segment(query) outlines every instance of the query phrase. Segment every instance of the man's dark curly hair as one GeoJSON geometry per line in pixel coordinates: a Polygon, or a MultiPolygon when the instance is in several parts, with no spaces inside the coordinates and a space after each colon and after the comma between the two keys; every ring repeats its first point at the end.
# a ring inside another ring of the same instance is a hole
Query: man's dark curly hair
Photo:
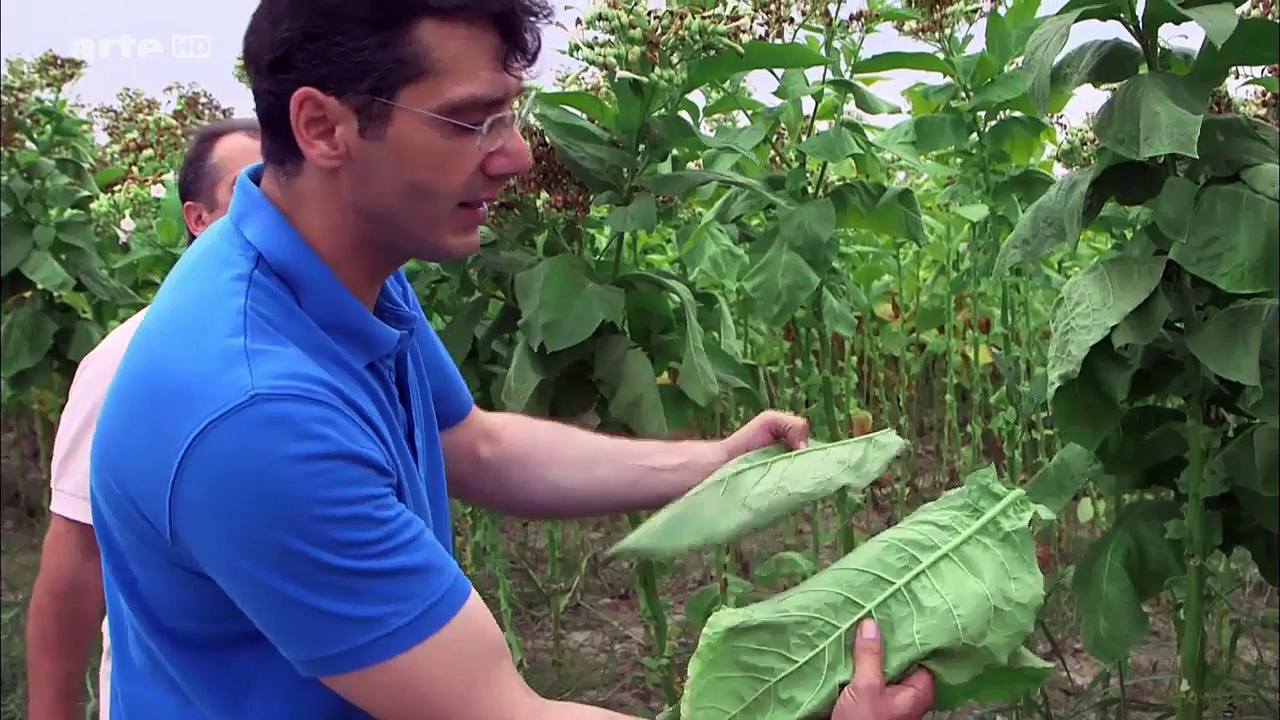
{"type": "Polygon", "coordinates": [[[243,40],[243,58],[262,134],[262,152],[265,163],[288,173],[298,168],[303,158],[293,136],[289,113],[290,98],[298,88],[310,86],[346,102],[356,111],[362,137],[377,137],[387,123],[392,108],[371,98],[394,99],[402,88],[428,75],[430,50],[415,42],[413,32],[419,21],[433,17],[481,20],[492,23],[506,49],[503,64],[512,75],[521,75],[536,63],[542,47],[542,26],[554,20],[554,8],[544,0],[261,0],[250,20],[243,40]]]}

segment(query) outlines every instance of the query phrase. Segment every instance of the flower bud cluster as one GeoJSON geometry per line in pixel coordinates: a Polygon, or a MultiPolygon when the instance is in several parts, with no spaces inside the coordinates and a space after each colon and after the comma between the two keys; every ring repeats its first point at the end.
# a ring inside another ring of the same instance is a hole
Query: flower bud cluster
{"type": "Polygon", "coordinates": [[[566,54],[588,65],[600,68],[608,76],[629,75],[663,89],[679,89],[686,77],[687,61],[725,52],[743,53],[742,43],[751,38],[751,19],[747,8],[730,8],[731,2],[713,8],[683,7],[649,10],[642,0],[607,0],[592,9],[578,22],[579,32],[586,31],[590,36],[577,37],[570,41],[566,54]]]}
{"type": "Polygon", "coordinates": [[[553,212],[571,214],[580,219],[585,218],[590,209],[591,193],[559,160],[553,147],[542,130],[535,126],[529,126],[524,131],[525,140],[529,147],[533,162],[530,170],[514,179],[496,202],[495,209],[501,211],[494,214],[499,217],[530,208],[541,195],[545,193],[545,207],[553,212]]]}

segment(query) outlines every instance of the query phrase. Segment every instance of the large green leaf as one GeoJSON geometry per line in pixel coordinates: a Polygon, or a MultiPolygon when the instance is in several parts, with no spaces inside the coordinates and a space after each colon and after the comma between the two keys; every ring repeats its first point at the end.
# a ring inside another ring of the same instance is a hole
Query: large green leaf
{"type": "Polygon", "coordinates": [[[855,105],[859,110],[870,115],[893,114],[898,114],[902,112],[901,107],[889,101],[882,99],[862,84],[843,78],[831,78],[827,80],[827,84],[841,92],[851,95],[855,105]]]}
{"type": "Polygon", "coordinates": [[[1142,26],[1145,32],[1157,33],[1162,25],[1170,23],[1178,23],[1193,21],[1203,29],[1206,40],[1216,46],[1222,46],[1236,29],[1239,18],[1236,12],[1236,3],[1228,1],[1202,0],[1148,0],[1144,8],[1142,26]]]}
{"type": "Polygon", "coordinates": [[[596,343],[595,352],[594,377],[599,380],[609,402],[608,409],[610,414],[626,422],[634,432],[642,437],[667,438],[669,431],[652,361],[624,335],[609,335],[596,343]]]}
{"type": "Polygon", "coordinates": [[[1207,108],[1208,91],[1186,77],[1162,72],[1150,72],[1132,77],[1113,93],[1099,110],[1094,123],[1095,134],[1103,145],[1126,157],[1141,160],[1171,154],[1176,154],[1194,158],[1198,156],[1198,142],[1203,118],[1207,108]]]}
{"type": "Polygon", "coordinates": [[[953,709],[980,695],[984,700],[1011,699],[1038,686],[1050,672],[1049,664],[1029,656],[1023,645],[1032,632],[1045,592],[1029,522],[1040,512],[1021,489],[1004,488],[991,467],[968,476],[963,486],[947,492],[800,585],[756,604],[719,610],[709,618],[691,660],[680,714],[683,720],[755,720],[828,718],[840,688],[854,673],[850,650],[854,631],[861,620],[874,618],[881,628],[884,647],[884,674],[892,681],[916,664],[927,666],[935,676],[935,709],[953,709]]]}
{"type": "Polygon", "coordinates": [[[38,298],[18,302],[5,312],[0,330],[0,345],[3,349],[0,359],[0,376],[7,379],[40,363],[53,346],[54,337],[59,327],[55,319],[45,310],[44,305],[38,298]]]}
{"type": "Polygon", "coordinates": [[[1165,257],[1139,257],[1123,256],[1106,259],[1090,266],[1067,281],[1054,302],[1050,323],[1052,334],[1048,355],[1048,396],[1050,400],[1062,384],[1077,375],[1084,360],[1093,346],[1103,339],[1153,292],[1162,277],[1167,261],[1165,257]]]}
{"type": "Polygon", "coordinates": [[[685,170],[681,171],[644,176],[637,182],[643,187],[658,195],[682,198],[697,189],[712,183],[721,183],[744,189],[771,203],[785,208],[792,204],[788,199],[772,191],[761,182],[735,172],[708,170],[685,170]]]}
{"type": "Polygon", "coordinates": [[[1227,79],[1233,66],[1265,66],[1280,63],[1280,43],[1275,42],[1280,33],[1280,24],[1275,20],[1259,17],[1240,18],[1234,30],[1224,43],[1219,44],[1207,37],[1195,57],[1190,74],[1208,87],[1217,87],[1227,79]]]}
{"type": "Polygon", "coordinates": [[[1012,232],[1001,246],[997,255],[994,271],[996,275],[1004,275],[1015,263],[1033,262],[1062,245],[1075,245],[1084,227],[1094,220],[1101,207],[1093,202],[1086,213],[1089,186],[1093,178],[1091,169],[1072,171],[1054,183],[1047,192],[1034,201],[1019,219],[1012,232]]]}
{"type": "Polygon", "coordinates": [[[820,162],[837,163],[863,151],[852,132],[843,126],[838,125],[831,128],[820,131],[805,139],[798,145],[798,149],[809,157],[820,162]]]}
{"type": "Polygon", "coordinates": [[[634,279],[655,283],[678,296],[685,316],[684,335],[684,350],[681,361],[678,385],[700,408],[708,405],[718,394],[720,389],[717,377],[707,355],[703,330],[697,315],[698,305],[692,293],[684,283],[673,278],[654,273],[641,272],[621,276],[617,279],[621,283],[634,279]]]}
{"type": "Polygon", "coordinates": [[[1065,46],[1070,34],[1071,27],[1084,12],[1085,8],[1063,9],[1059,14],[1048,17],[1036,27],[1027,40],[1024,56],[1024,65],[1030,74],[1029,93],[1036,108],[1041,112],[1047,112],[1052,86],[1052,73],[1056,58],[1065,46]]]}
{"type": "Polygon", "coordinates": [[[527,342],[518,342],[513,345],[504,376],[499,397],[502,403],[502,409],[511,412],[531,412],[535,396],[548,378],[542,372],[534,351],[527,342]]]}
{"type": "Polygon", "coordinates": [[[1280,204],[1255,192],[1246,184],[1238,183],[1205,185],[1198,193],[1185,241],[1173,244],[1168,256],[1189,272],[1229,293],[1236,294],[1265,294],[1275,298],[1280,292],[1280,214],[1280,204]]]}
{"type": "Polygon", "coordinates": [[[1084,485],[1100,470],[1100,466],[1093,454],[1081,446],[1074,444],[1067,444],[1027,482],[1024,488],[1031,500],[1047,508],[1055,514],[1061,513],[1084,485]]]}
{"type": "Polygon", "coordinates": [[[954,77],[955,71],[944,59],[935,54],[923,52],[891,51],[869,57],[855,63],[851,69],[851,74],[864,74],[879,73],[897,70],[913,70],[939,73],[949,77],[954,77]]]}
{"type": "Polygon", "coordinates": [[[56,294],[68,292],[75,287],[75,279],[70,275],[50,252],[37,248],[29,253],[19,266],[22,273],[39,287],[46,289],[56,294]]]}
{"type": "Polygon", "coordinates": [[[1090,451],[1095,451],[1121,420],[1124,403],[1128,397],[1132,381],[1138,366],[1127,357],[1117,352],[1105,336],[1090,349],[1075,376],[1063,381],[1049,399],[1056,432],[1063,441],[1080,445],[1090,451]]]}
{"type": "Polygon", "coordinates": [[[656,202],[653,194],[641,192],[637,194],[630,204],[613,208],[606,220],[611,230],[616,233],[630,233],[640,231],[651,231],[657,226],[658,220],[656,202]]]}
{"type": "Polygon", "coordinates": [[[1268,199],[1280,202],[1280,165],[1273,163],[1265,163],[1244,168],[1240,172],[1240,178],[1251,190],[1268,199]]]}
{"type": "Polygon", "coordinates": [[[590,278],[588,268],[582,260],[570,254],[560,254],[546,259],[534,267],[518,274],[515,279],[516,298],[521,312],[520,326],[534,349],[544,346],[548,352],[555,352],[575,345],[589,338],[603,322],[621,324],[625,302],[624,292],[618,287],[599,283],[590,278]]]}
{"type": "Polygon", "coordinates": [[[1275,324],[1280,321],[1280,300],[1262,298],[1252,298],[1237,301],[1215,313],[1197,330],[1186,337],[1187,347],[1208,370],[1223,379],[1249,386],[1261,387],[1262,381],[1262,358],[1264,338],[1275,324]]]}
{"type": "Polygon", "coordinates": [[[1019,166],[1031,164],[1038,159],[1045,144],[1045,138],[1053,132],[1053,127],[1043,119],[1028,115],[1006,115],[990,126],[986,133],[985,149],[995,162],[1019,166]]]}
{"type": "Polygon", "coordinates": [[[731,542],[750,532],[766,527],[789,513],[828,496],[841,488],[861,490],[877,479],[908,443],[889,429],[858,437],[790,451],[780,443],[749,453],[731,461],[680,498],[657,512],[609,551],[609,556],[669,558],[687,553],[691,549],[731,542]]]}
{"type": "Polygon", "coordinates": [[[821,53],[802,43],[770,43],[762,41],[752,41],[742,45],[743,53],[719,52],[691,62],[687,74],[683,89],[686,94],[711,83],[724,82],[741,73],[769,69],[779,70],[808,68],[826,64],[826,59],[821,53]]]}
{"type": "Polygon", "coordinates": [[[757,312],[765,322],[775,327],[782,327],[809,298],[820,284],[820,278],[802,257],[792,248],[784,237],[778,234],[761,260],[752,267],[743,281],[743,287],[755,303],[757,312]]]}
{"type": "Polygon", "coordinates": [[[538,123],[556,152],[557,158],[580,180],[592,190],[596,192],[612,191],[621,193],[625,188],[624,172],[634,167],[635,157],[617,147],[607,133],[564,107],[552,104],[539,104],[535,112],[538,123]]]}
{"type": "Polygon", "coordinates": [[[1028,95],[1030,75],[1026,68],[1016,68],[1010,71],[998,74],[975,90],[968,105],[971,111],[991,111],[1018,106],[1030,110],[1022,100],[1028,95]]]}
{"type": "Polygon", "coordinates": [[[779,232],[819,275],[824,272],[835,252],[830,243],[836,231],[837,221],[835,206],[829,198],[818,198],[779,213],[779,232]]]}
{"type": "Polygon", "coordinates": [[[469,354],[476,337],[477,329],[488,313],[490,301],[489,295],[483,294],[473,298],[461,307],[441,330],[439,336],[446,350],[455,363],[461,365],[469,354]]]}
{"type": "Polygon", "coordinates": [[[993,272],[1003,275],[1016,262],[1034,262],[1061,245],[1075,246],[1083,230],[1097,219],[1108,200],[1113,199],[1125,206],[1142,205],[1158,195],[1166,180],[1166,170],[1156,163],[1132,161],[1103,150],[1092,167],[1073,171],[1058,180],[1019,217],[1013,231],[1000,248],[993,272]]]}
{"type": "Polygon", "coordinates": [[[1068,52],[1053,66],[1051,74],[1052,87],[1057,90],[1071,92],[1083,85],[1103,85],[1123,82],[1138,74],[1143,61],[1142,50],[1131,41],[1120,39],[1097,39],[1082,43],[1068,52]]]}
{"type": "Polygon", "coordinates": [[[835,186],[829,194],[835,206],[839,227],[870,230],[889,237],[907,239],[923,246],[929,241],[925,232],[920,205],[913,191],[904,187],[889,186],[878,182],[850,181],[835,186]]]}
{"type": "Polygon", "coordinates": [[[1088,547],[1076,568],[1073,579],[1073,591],[1080,608],[1082,641],[1092,656],[1108,666],[1128,658],[1131,649],[1146,635],[1149,623],[1143,603],[1159,594],[1170,579],[1184,572],[1181,549],[1176,541],[1166,537],[1166,523],[1181,518],[1181,507],[1174,501],[1140,500],[1128,504],[1120,511],[1112,527],[1097,541],[1088,547]]]}
{"type": "Polygon", "coordinates": [[[1243,510],[1268,532],[1275,533],[1280,532],[1280,428],[1275,425],[1254,425],[1234,438],[1212,459],[1206,470],[1211,482],[1227,485],[1240,502],[1243,510]]]}
{"type": "Polygon", "coordinates": [[[1274,164],[1280,152],[1280,130],[1255,118],[1234,114],[1212,114],[1204,118],[1198,145],[1199,159],[1190,163],[1193,172],[1206,172],[1214,177],[1223,178],[1231,177],[1249,168],[1263,164],[1274,164]]]}
{"type": "Polygon", "coordinates": [[[35,247],[35,242],[30,224],[14,216],[7,219],[0,228],[0,277],[6,276],[23,262],[35,247]]]}

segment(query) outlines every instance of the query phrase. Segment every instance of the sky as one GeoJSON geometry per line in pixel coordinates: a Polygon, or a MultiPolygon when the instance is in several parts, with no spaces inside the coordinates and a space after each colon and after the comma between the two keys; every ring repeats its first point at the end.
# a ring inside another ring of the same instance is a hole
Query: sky
{"type": "MultiPolygon", "coordinates": [[[[47,50],[84,57],[90,64],[76,91],[85,103],[111,102],[122,87],[136,87],[156,97],[173,81],[195,82],[239,114],[252,114],[252,99],[248,90],[233,77],[232,68],[240,49],[243,32],[258,0],[220,0],[214,3],[167,0],[38,0],[1,0],[0,5],[0,55],[33,57],[47,50]]],[[[563,54],[570,35],[563,28],[551,27],[544,33],[544,52],[535,71],[537,82],[548,84],[555,70],[573,68],[574,62],[563,54]]],[[[937,82],[941,77],[922,72],[902,71],[875,85],[874,91],[886,100],[901,103],[901,91],[919,80],[937,82]]],[[[1123,31],[1114,23],[1091,21],[1075,25],[1066,49],[1092,39],[1123,36],[1123,31]]],[[[1064,113],[1074,122],[1097,110],[1106,95],[1090,87],[1083,87],[1064,113]]],[[[895,50],[918,49],[913,42],[888,32],[870,37],[864,47],[864,56],[895,50]]],[[[1204,35],[1196,25],[1165,26],[1161,35],[1172,44],[1198,47],[1204,35]]],[[[557,23],[569,28],[590,3],[586,0],[557,0],[557,23]]],[[[1066,0],[1043,0],[1042,15],[1058,10],[1066,0]]],[[[845,12],[862,0],[845,0],[845,12]]],[[[758,91],[763,95],[772,91],[771,81],[758,91]]],[[[974,30],[980,42],[982,30],[980,25],[974,30]]]]}

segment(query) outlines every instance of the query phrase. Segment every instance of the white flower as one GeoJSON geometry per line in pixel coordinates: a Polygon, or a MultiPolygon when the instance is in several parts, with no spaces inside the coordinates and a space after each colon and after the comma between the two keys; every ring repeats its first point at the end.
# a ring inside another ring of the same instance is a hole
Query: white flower
{"type": "Polygon", "coordinates": [[[150,194],[153,198],[160,199],[165,198],[167,191],[164,185],[160,183],[155,183],[150,188],[150,194]]]}
{"type": "Polygon", "coordinates": [[[126,215],[119,223],[119,229],[126,233],[132,233],[136,228],[136,224],[133,219],[126,215]]]}

